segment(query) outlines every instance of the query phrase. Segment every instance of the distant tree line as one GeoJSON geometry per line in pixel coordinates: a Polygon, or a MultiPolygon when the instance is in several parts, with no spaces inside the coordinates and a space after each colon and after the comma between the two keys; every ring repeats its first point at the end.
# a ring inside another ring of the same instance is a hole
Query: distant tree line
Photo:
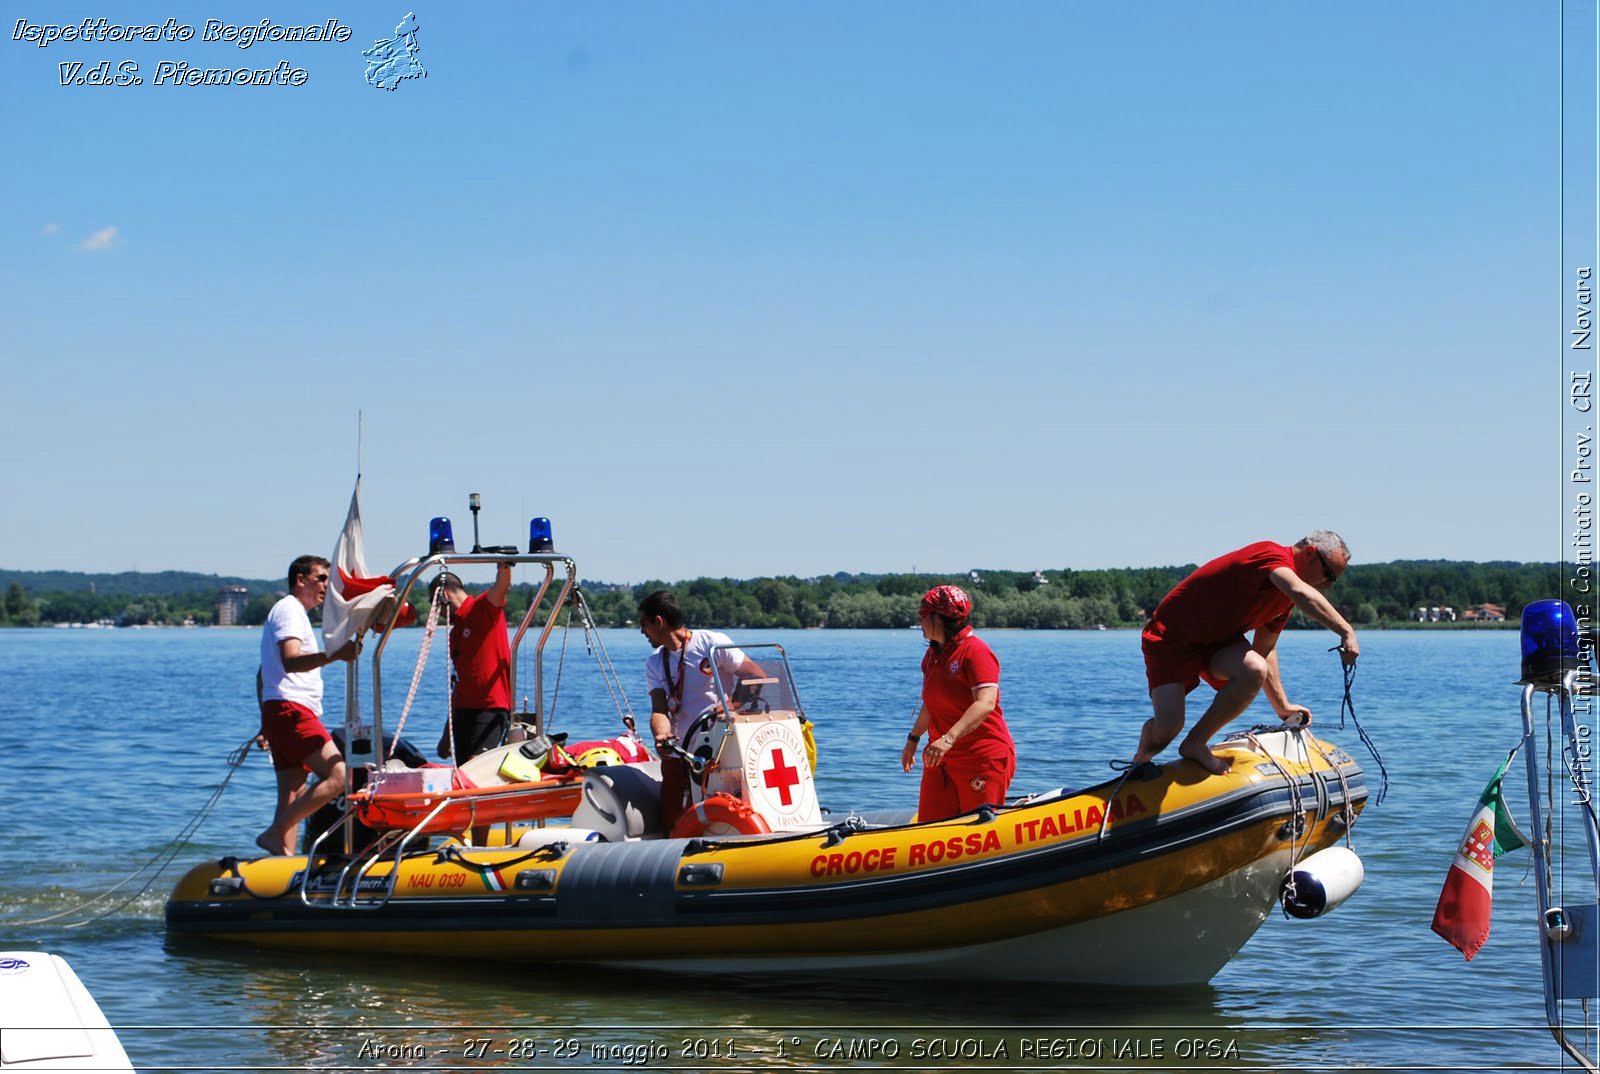
{"type": "Polygon", "coordinates": [[[15,582],[32,595],[88,592],[100,595],[131,597],[205,596],[226,585],[244,586],[253,593],[284,590],[284,579],[262,580],[185,571],[91,573],[67,571],[25,571],[0,569],[0,589],[7,589],[15,582]]]}
{"type": "MultiPolygon", "coordinates": [[[[1191,565],[1080,571],[976,571],[959,574],[838,574],[817,578],[699,579],[674,583],[652,581],[625,587],[585,581],[581,586],[600,626],[633,626],[639,599],[656,588],[671,589],[679,596],[692,625],[731,628],[903,628],[915,625],[918,599],[930,587],[947,582],[961,585],[974,598],[974,624],[981,628],[1086,629],[1139,625],[1177,581],[1195,568],[1191,565]]],[[[1398,561],[1352,565],[1328,596],[1355,625],[1407,623],[1417,607],[1450,606],[1459,614],[1486,602],[1502,606],[1512,624],[1526,603],[1560,593],[1559,565],[1504,562],[1398,561]]],[[[12,579],[0,604],[0,625],[31,626],[110,620],[120,625],[214,623],[217,590],[222,584],[245,585],[250,591],[241,624],[258,626],[282,591],[282,583],[191,574],[188,592],[170,592],[171,575],[147,576],[168,583],[141,593],[134,584],[113,593],[87,587],[86,576],[63,574],[51,582],[78,577],[77,586],[44,589],[26,585],[24,572],[9,572],[12,579]]],[[[520,619],[535,591],[531,585],[513,587],[507,614],[520,619]]],[[[1295,613],[1290,626],[1310,626],[1295,613]]]]}
{"type": "MultiPolygon", "coordinates": [[[[56,624],[108,622],[120,626],[165,625],[214,625],[216,618],[216,586],[180,593],[108,593],[84,589],[32,591],[16,580],[6,586],[4,598],[0,602],[0,626],[50,626],[56,624]]],[[[260,625],[282,590],[278,592],[262,592],[250,597],[241,622],[247,625],[260,625]]]]}
{"type": "Polygon", "coordinates": [[[0,570],[0,585],[6,593],[0,604],[0,626],[27,626],[104,622],[126,626],[151,625],[214,624],[217,592],[223,586],[244,586],[250,594],[247,615],[255,614],[252,625],[264,623],[267,611],[284,589],[284,580],[262,580],[179,571],[98,573],[0,570]]]}
{"type": "MultiPolygon", "coordinates": [[[[973,623],[980,628],[1082,629],[1140,626],[1170,589],[1196,565],[1077,571],[976,571],[959,574],[836,575],[819,578],[701,579],[673,584],[652,581],[626,588],[585,589],[592,609],[601,626],[633,626],[639,599],[656,588],[668,588],[677,594],[692,625],[739,628],[903,628],[916,625],[919,597],[935,584],[952,583],[962,586],[974,600],[973,623]]],[[[1503,562],[1401,561],[1352,566],[1327,596],[1356,625],[1408,623],[1418,607],[1451,606],[1459,614],[1488,602],[1505,608],[1507,621],[1514,624],[1524,604],[1560,593],[1558,565],[1503,562]]],[[[515,591],[509,603],[518,615],[525,610],[532,591],[515,591]]],[[[1295,612],[1290,627],[1315,626],[1295,612]]]]}

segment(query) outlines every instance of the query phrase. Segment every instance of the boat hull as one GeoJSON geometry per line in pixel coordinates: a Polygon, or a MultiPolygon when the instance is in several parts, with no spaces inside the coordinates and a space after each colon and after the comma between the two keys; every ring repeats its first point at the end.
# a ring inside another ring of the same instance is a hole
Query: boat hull
{"type": "Polygon", "coordinates": [[[730,957],[633,960],[616,958],[602,964],[617,968],[689,973],[848,973],[884,979],[955,979],[1142,987],[1168,987],[1206,984],[1232,959],[1274,910],[1289,857],[1285,852],[1250,864],[1192,890],[1141,907],[999,941],[958,946],[868,954],[844,951],[802,955],[770,953],[750,958],[730,957]],[[1196,929],[1196,921],[1214,922],[1209,928],[1196,929]]]}
{"type": "Polygon", "coordinates": [[[1343,752],[1323,745],[1328,754],[1238,751],[1233,773],[1211,778],[1186,761],[1155,773],[938,823],[868,827],[836,825],[818,832],[728,840],[666,839],[420,854],[374,865],[352,910],[333,907],[334,870],[324,869],[301,891],[304,857],[200,865],[178,884],[166,911],[171,932],[260,945],[538,962],[570,961],[687,972],[736,972],[780,965],[797,972],[1144,985],[1196,984],[1210,979],[1269,916],[1291,863],[1339,840],[1367,797],[1360,769],[1343,752]]]}

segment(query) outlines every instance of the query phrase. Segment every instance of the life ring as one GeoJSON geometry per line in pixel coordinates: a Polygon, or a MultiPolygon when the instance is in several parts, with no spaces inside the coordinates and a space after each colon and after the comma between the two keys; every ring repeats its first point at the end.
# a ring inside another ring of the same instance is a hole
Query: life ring
{"type": "Polygon", "coordinates": [[[672,831],[672,838],[685,838],[709,836],[770,834],[771,830],[766,821],[748,803],[731,795],[719,792],[710,796],[680,816],[672,831]]]}

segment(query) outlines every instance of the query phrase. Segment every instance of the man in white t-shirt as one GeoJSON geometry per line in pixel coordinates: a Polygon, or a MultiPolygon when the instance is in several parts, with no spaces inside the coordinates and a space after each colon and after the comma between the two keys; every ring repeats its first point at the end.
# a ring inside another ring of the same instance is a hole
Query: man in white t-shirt
{"type": "Polygon", "coordinates": [[[322,652],[307,612],[325,601],[330,569],[328,560],[308,555],[297,558],[288,570],[289,594],[278,601],[269,612],[262,634],[260,674],[261,737],[271,753],[277,781],[277,804],[272,822],[256,839],[257,845],[273,856],[294,854],[299,823],[345,790],[346,764],[322,722],[322,667],[332,662],[353,660],[359,648],[355,638],[332,654],[322,652]],[[307,788],[307,771],[320,777],[317,783],[307,788]]]}
{"type": "Polygon", "coordinates": [[[641,632],[656,647],[644,665],[651,706],[650,728],[662,757],[662,823],[669,833],[688,802],[689,772],[681,759],[664,754],[663,747],[681,743],[696,718],[718,704],[712,660],[725,676],[764,678],[766,673],[739,649],[714,649],[734,644],[728,636],[717,631],[687,629],[681,605],[670,591],[659,590],[646,596],[638,608],[641,632]]]}

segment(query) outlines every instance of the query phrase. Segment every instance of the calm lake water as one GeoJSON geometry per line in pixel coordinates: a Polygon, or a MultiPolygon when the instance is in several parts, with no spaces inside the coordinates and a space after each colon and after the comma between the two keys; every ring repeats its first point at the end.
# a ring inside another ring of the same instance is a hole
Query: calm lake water
{"type": "MultiPolygon", "coordinates": [[[[227,754],[254,733],[255,630],[0,631],[0,727],[6,841],[0,873],[0,949],[46,949],[65,956],[97,997],[139,1070],[614,1069],[850,1069],[873,1065],[926,1070],[1570,1070],[1545,1029],[1527,851],[1500,861],[1492,938],[1470,965],[1428,928],[1453,851],[1484,784],[1519,735],[1516,632],[1365,632],[1355,694],[1358,713],[1383,756],[1392,784],[1387,801],[1368,808],[1354,835],[1368,875],[1361,891],[1330,917],[1308,923],[1274,917],[1209,987],[1173,991],[925,987],[779,977],[699,979],[396,958],[351,960],[169,942],[162,921],[163,900],[182,869],[202,859],[245,853],[272,810],[272,773],[264,755],[253,753],[177,863],[143,894],[80,929],[17,924],[78,905],[161,853],[228,775],[227,754]],[[484,1060],[461,1059],[462,1041],[484,1038],[501,1051],[484,1060]]],[[[987,632],[1003,664],[1002,702],[1020,751],[1015,793],[1107,779],[1107,759],[1129,755],[1148,705],[1135,632],[987,632]]],[[[820,742],[819,797],[832,810],[912,805],[917,781],[899,771],[898,756],[917,701],[921,642],[916,631],[771,632],[740,639],[783,643],[820,742]]],[[[1295,633],[1281,642],[1290,697],[1314,709],[1320,729],[1378,776],[1353,727],[1337,730],[1341,677],[1329,634],[1295,633]]],[[[568,642],[553,724],[579,738],[615,734],[616,714],[578,632],[568,642]]],[[[436,651],[405,730],[430,751],[443,723],[444,665],[436,651]]],[[[385,665],[386,720],[397,720],[422,632],[398,634],[385,665]]],[[[635,632],[603,633],[635,707],[644,704],[641,663],[648,647],[635,632]]],[[[1520,758],[1507,791],[1519,818],[1526,813],[1520,758]]],[[[329,669],[328,696],[343,698],[343,671],[329,669]]],[[[555,684],[559,633],[546,666],[547,695],[555,684]]],[[[1261,700],[1238,726],[1267,719],[1261,700]]]]}

